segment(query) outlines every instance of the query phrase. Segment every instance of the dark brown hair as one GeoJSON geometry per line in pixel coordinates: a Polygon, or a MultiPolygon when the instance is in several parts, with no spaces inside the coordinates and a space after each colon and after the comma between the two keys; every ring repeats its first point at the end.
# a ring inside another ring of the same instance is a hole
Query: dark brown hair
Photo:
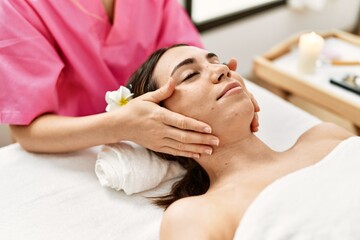
{"type": "MultiPolygon", "coordinates": [[[[178,161],[187,171],[184,177],[173,185],[171,192],[167,195],[155,198],[154,201],[157,205],[165,208],[166,209],[170,204],[179,199],[190,196],[194,196],[203,194],[208,190],[210,182],[209,178],[206,172],[197,162],[190,158],[175,156],[158,152],[153,152],[162,158],[169,161],[178,161]]],[[[154,91],[158,89],[155,79],[153,77],[153,72],[157,63],[163,54],[168,50],[175,47],[186,46],[185,44],[178,44],[165,48],[161,48],[156,51],[133,73],[128,82],[127,87],[134,93],[134,97],[137,97],[148,92],[154,91]]]]}

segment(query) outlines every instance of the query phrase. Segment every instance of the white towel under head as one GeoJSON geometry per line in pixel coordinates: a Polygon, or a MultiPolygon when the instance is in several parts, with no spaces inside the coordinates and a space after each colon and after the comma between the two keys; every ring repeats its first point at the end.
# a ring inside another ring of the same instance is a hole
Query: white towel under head
{"type": "Polygon", "coordinates": [[[102,186],[110,187],[116,190],[122,190],[128,195],[144,191],[151,189],[168,180],[184,175],[186,170],[178,163],[173,161],[167,161],[161,158],[144,148],[132,142],[126,141],[114,144],[104,145],[99,153],[95,166],[95,172],[102,186]]]}

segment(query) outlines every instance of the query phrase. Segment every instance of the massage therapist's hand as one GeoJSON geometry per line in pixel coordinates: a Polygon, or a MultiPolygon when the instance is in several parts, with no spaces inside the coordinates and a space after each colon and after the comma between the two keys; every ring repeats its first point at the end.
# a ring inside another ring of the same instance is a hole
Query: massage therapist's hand
{"type": "Polygon", "coordinates": [[[219,144],[219,139],[211,134],[211,127],[207,124],[171,111],[158,105],[162,101],[171,96],[175,88],[174,82],[171,78],[168,83],[154,92],[147,93],[132,100],[119,111],[127,111],[129,118],[127,122],[127,139],[133,141],[146,148],[156,151],[184,157],[198,157],[202,154],[209,154],[213,151],[211,146],[215,146],[219,144]]]}
{"type": "Polygon", "coordinates": [[[258,115],[257,112],[261,111],[258,103],[254,97],[252,93],[250,93],[247,89],[244,81],[240,74],[236,72],[237,66],[237,60],[233,58],[232,59],[231,58],[227,64],[226,64],[232,72],[231,72],[233,77],[238,80],[245,89],[246,93],[248,94],[251,99],[252,103],[253,103],[255,112],[254,117],[251,124],[251,131],[253,132],[257,132],[259,127],[258,115]]]}

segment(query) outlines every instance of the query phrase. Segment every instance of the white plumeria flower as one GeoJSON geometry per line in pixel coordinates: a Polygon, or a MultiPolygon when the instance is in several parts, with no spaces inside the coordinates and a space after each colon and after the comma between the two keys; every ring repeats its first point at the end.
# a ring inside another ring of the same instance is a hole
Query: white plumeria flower
{"type": "Polygon", "coordinates": [[[108,105],[107,106],[105,110],[108,111],[106,112],[112,111],[125,105],[132,99],[133,95],[133,93],[131,93],[129,89],[123,86],[119,86],[121,87],[118,90],[114,91],[110,91],[106,92],[105,99],[108,105]]]}

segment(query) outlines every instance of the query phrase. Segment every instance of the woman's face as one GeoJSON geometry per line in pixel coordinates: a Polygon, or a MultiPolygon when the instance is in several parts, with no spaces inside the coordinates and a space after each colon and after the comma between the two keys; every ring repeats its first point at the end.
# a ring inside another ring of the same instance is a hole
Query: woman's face
{"type": "Polygon", "coordinates": [[[170,49],[162,56],[155,67],[153,75],[159,87],[165,85],[171,76],[175,81],[176,87],[172,96],[164,101],[164,106],[170,110],[207,123],[211,125],[213,129],[213,133],[219,136],[221,134],[230,134],[235,131],[239,134],[239,128],[244,128],[244,131],[250,131],[250,124],[254,114],[254,108],[249,96],[245,92],[241,82],[237,78],[239,75],[233,74],[226,65],[222,64],[216,55],[199,48],[188,46],[183,46],[170,49]]]}

